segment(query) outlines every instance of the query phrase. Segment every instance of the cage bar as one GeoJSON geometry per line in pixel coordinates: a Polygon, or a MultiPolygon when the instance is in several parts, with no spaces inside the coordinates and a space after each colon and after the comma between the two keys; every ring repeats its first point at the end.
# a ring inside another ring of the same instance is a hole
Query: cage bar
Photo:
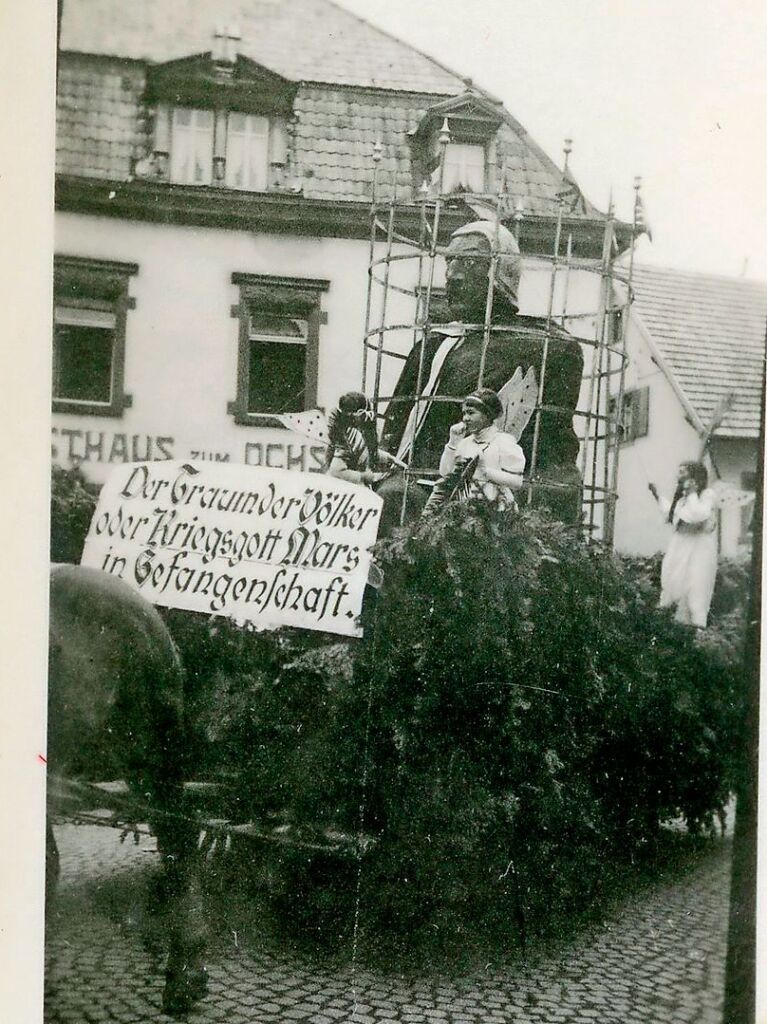
{"type": "MultiPolygon", "coordinates": [[[[540,445],[541,414],[555,408],[543,402],[550,340],[565,327],[573,330],[583,352],[585,372],[573,420],[580,445],[578,458],[583,530],[587,538],[611,545],[613,538],[620,438],[619,420],[626,365],[626,335],[631,294],[632,251],[626,297],[620,304],[615,300],[613,244],[615,225],[612,201],[605,221],[601,259],[574,256],[572,230],[568,234],[565,253],[561,253],[565,202],[559,196],[552,253],[534,256],[535,266],[523,260],[523,276],[541,269],[550,276],[540,365],[536,367],[537,400],[529,428],[533,431],[531,460],[526,468],[525,491],[530,503],[538,491],[572,488],[576,485],[539,479],[537,463],[540,445]],[[567,305],[572,296],[572,274],[580,270],[599,278],[597,309],[568,311],[567,305]],[[578,324],[595,321],[591,335],[577,333],[578,324]],[[564,270],[564,291],[558,308],[556,286],[564,270]],[[619,313],[623,313],[619,332],[614,323],[619,313]]],[[[420,217],[417,237],[402,224],[412,223],[412,205],[398,204],[395,195],[383,210],[375,191],[370,206],[371,229],[363,354],[362,390],[368,393],[381,423],[391,400],[394,386],[408,351],[419,351],[415,393],[402,398],[412,404],[414,422],[419,423],[424,401],[460,403],[460,398],[439,395],[424,398],[422,394],[427,375],[425,360],[426,346],[432,331],[447,326],[435,315],[439,261],[446,249],[439,241],[442,215],[453,203],[466,203],[468,221],[472,202],[495,209],[495,244],[491,243],[488,293],[483,324],[463,324],[463,329],[483,332],[476,388],[483,385],[487,349],[493,332],[515,330],[515,325],[491,323],[499,253],[498,227],[511,206],[503,189],[495,196],[464,193],[447,195],[443,191],[446,148],[450,139],[449,123],[445,119],[439,138],[439,168],[430,188],[425,183],[419,197],[420,217]],[[369,381],[368,358],[375,359],[374,380],[369,381]]],[[[409,496],[415,481],[437,477],[437,466],[414,466],[412,443],[401,453],[404,477],[402,519],[407,516],[409,496]]],[[[523,218],[521,202],[516,200],[507,225],[518,239],[523,218]]],[[[374,183],[378,183],[379,148],[374,154],[374,183]]]]}

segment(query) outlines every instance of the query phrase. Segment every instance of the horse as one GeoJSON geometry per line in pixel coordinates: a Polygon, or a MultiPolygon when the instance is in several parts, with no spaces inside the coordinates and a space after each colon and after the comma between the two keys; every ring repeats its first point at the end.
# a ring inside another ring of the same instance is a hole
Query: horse
{"type": "Polygon", "coordinates": [[[162,1010],[176,1016],[185,1014],[205,992],[207,981],[203,960],[204,940],[195,919],[194,894],[196,883],[198,827],[182,814],[186,753],[184,710],[184,672],[176,646],[156,609],[125,583],[108,573],[76,565],[60,564],[51,567],[48,705],[48,764],[50,772],[46,845],[48,899],[56,884],[58,857],[50,817],[62,808],[55,783],[56,778],[94,782],[119,778],[126,781],[137,812],[156,836],[162,864],[160,896],[169,945],[162,1010]]]}

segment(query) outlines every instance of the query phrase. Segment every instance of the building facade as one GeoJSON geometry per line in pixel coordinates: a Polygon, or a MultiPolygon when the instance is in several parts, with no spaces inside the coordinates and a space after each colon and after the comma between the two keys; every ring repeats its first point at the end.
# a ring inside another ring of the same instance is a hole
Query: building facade
{"type": "MultiPolygon", "coordinates": [[[[647,488],[650,481],[669,496],[673,495],[678,465],[683,461],[705,459],[711,482],[722,481],[732,490],[755,493],[759,460],[759,442],[767,321],[767,285],[744,280],[636,265],[633,274],[634,299],[627,332],[628,364],[624,391],[615,534],[617,550],[647,556],[665,548],[670,530],[647,488]]],[[[720,553],[735,558],[749,548],[753,504],[725,499],[720,514],[720,553]]]]}
{"type": "MultiPolygon", "coordinates": [[[[443,189],[506,195],[517,216],[520,246],[529,259],[522,285],[522,312],[544,312],[549,290],[536,257],[551,251],[563,175],[499,101],[429,58],[326,0],[138,0],[128,8],[119,0],[65,0],[61,24],[58,99],[52,457],[61,467],[80,466],[88,478],[100,483],[113,464],[137,459],[196,458],[305,470],[319,470],[322,452],[315,442],[282,427],[273,414],[332,405],[343,391],[360,387],[370,254],[370,207],[374,186],[379,204],[396,199],[413,234],[434,183],[445,119],[451,138],[445,149],[443,189]]],[[[562,220],[574,256],[597,262],[605,219],[575,188],[562,220]]],[[[568,283],[570,308],[595,306],[598,289],[592,276],[574,271],[568,283]]],[[[414,318],[410,301],[394,292],[387,315],[406,324],[414,318]]],[[[444,234],[473,217],[458,204],[443,217],[444,234]]]]}

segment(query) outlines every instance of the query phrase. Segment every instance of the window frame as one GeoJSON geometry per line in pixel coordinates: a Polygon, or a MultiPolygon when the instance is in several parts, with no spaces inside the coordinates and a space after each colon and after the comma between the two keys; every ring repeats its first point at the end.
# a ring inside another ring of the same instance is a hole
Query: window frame
{"type": "Polygon", "coordinates": [[[138,273],[138,264],[63,255],[54,255],[54,299],[52,315],[52,355],[54,366],[51,401],[53,413],[70,413],[118,418],[132,405],[132,396],[125,392],[125,360],[128,311],[135,308],[135,299],[129,295],[130,278],[138,273]],[[55,366],[59,357],[56,337],[57,309],[72,310],[75,318],[79,309],[111,314],[114,318],[111,367],[110,401],[106,402],[67,398],[53,394],[56,382],[55,366]]]}
{"type": "Polygon", "coordinates": [[[191,107],[176,103],[170,110],[169,115],[170,120],[168,166],[168,179],[171,183],[196,187],[209,187],[215,182],[215,168],[216,112],[202,107],[191,107]],[[204,177],[203,181],[188,180],[177,174],[181,163],[181,148],[180,143],[183,136],[187,137],[187,151],[186,160],[195,159],[201,145],[200,139],[205,138],[203,171],[204,177]],[[180,124],[182,111],[190,115],[190,125],[180,124]],[[198,124],[200,114],[208,115],[209,125],[202,126],[198,124]]]}
{"type": "Polygon", "coordinates": [[[618,435],[618,445],[630,444],[649,435],[649,423],[650,389],[648,385],[625,390],[622,395],[622,406],[617,417],[616,410],[618,395],[611,396],[609,408],[610,416],[618,435]],[[625,420],[625,411],[631,407],[630,433],[626,431],[625,420]]]}
{"type": "MultiPolygon", "coordinates": [[[[447,153],[451,146],[474,147],[482,152],[483,163],[482,168],[482,189],[478,190],[470,188],[466,185],[459,183],[450,190],[445,183],[442,190],[447,194],[475,194],[487,194],[489,190],[489,163],[488,156],[489,142],[471,137],[463,137],[458,133],[448,144],[445,159],[445,172],[447,172],[447,153]]],[[[438,165],[434,173],[435,179],[437,182],[440,170],[438,165]]],[[[435,148],[438,155],[439,145],[435,138],[435,148]]]]}
{"type": "Polygon", "coordinates": [[[148,69],[144,100],[149,118],[154,121],[152,150],[154,166],[153,174],[159,179],[177,187],[200,189],[220,188],[236,192],[267,192],[284,187],[287,166],[291,158],[290,127],[294,114],[294,102],[299,83],[289,81],[240,54],[224,58],[209,52],[181,58],[148,69]],[[227,147],[231,114],[262,117],[267,121],[266,144],[266,188],[257,190],[229,184],[227,180],[227,147]],[[173,162],[173,125],[177,109],[211,112],[213,119],[211,132],[212,154],[209,181],[196,183],[174,181],[172,174],[173,162]]]}
{"type": "Polygon", "coordinates": [[[493,194],[497,187],[499,132],[505,118],[496,105],[469,88],[463,95],[439,102],[428,109],[411,135],[411,143],[413,166],[413,189],[419,192],[425,182],[432,190],[438,182],[434,172],[438,170],[441,153],[440,139],[444,122],[447,118],[450,143],[460,145],[474,145],[484,148],[484,159],[483,192],[466,194],[493,194]]]}
{"type": "Polygon", "coordinates": [[[249,411],[251,351],[250,318],[255,309],[270,315],[289,315],[307,322],[306,358],[304,374],[304,410],[316,408],[317,402],[320,327],[327,324],[327,314],[321,309],[321,297],[331,287],[328,280],[233,272],[231,278],[232,284],[239,287],[239,303],[231,307],[231,316],[239,320],[236,381],[236,398],[227,404],[227,411],[237,425],[283,427],[275,413],[249,411]]]}

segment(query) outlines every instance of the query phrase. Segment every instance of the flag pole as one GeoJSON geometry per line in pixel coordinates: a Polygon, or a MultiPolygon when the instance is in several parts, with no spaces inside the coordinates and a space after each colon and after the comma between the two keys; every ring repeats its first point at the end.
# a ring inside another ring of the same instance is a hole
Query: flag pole
{"type": "Polygon", "coordinates": [[[611,438],[612,456],[609,502],[609,518],[605,538],[610,545],[614,543],[614,538],[621,435],[622,409],[625,390],[625,376],[627,361],[627,340],[630,314],[633,297],[633,276],[635,249],[639,219],[639,190],[641,186],[641,177],[637,176],[634,180],[635,197],[630,240],[628,272],[626,286],[626,297],[621,320],[620,343],[619,353],[621,361],[618,393],[613,416],[608,424],[611,438]]]}
{"type": "Polygon", "coordinates": [[[373,176],[370,215],[370,238],[368,268],[368,280],[366,301],[365,324],[363,343],[363,357],[361,381],[361,390],[365,394],[367,381],[367,370],[372,297],[372,290],[374,271],[374,263],[377,217],[377,194],[379,166],[382,158],[382,143],[379,135],[376,139],[373,149],[373,176]]]}

